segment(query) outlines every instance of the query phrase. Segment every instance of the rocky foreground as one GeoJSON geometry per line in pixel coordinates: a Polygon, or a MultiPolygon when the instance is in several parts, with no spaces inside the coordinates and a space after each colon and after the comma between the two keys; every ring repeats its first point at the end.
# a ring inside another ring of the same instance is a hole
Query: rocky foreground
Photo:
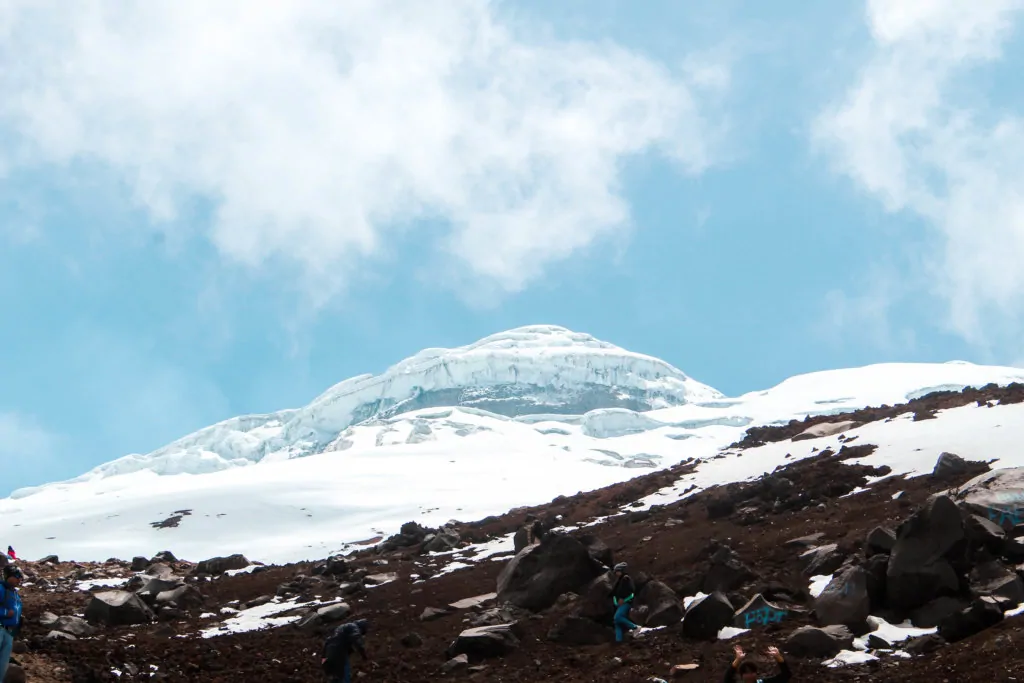
{"type": "MultiPolygon", "coordinates": [[[[1024,474],[937,453],[934,473],[912,479],[891,475],[884,462],[871,463],[874,445],[856,442],[795,463],[758,480],[711,489],[669,505],[640,510],[633,502],[676,481],[691,465],[686,463],[618,485],[476,522],[427,530],[412,522],[398,535],[348,556],[283,567],[261,567],[236,554],[192,564],[166,554],[87,566],[50,558],[26,564],[26,625],[15,656],[30,681],[317,681],[322,638],[342,619],[369,618],[371,663],[356,665],[358,679],[393,683],[442,679],[520,682],[720,680],[734,643],[753,653],[775,643],[788,655],[797,681],[1008,681],[1024,679],[1019,653],[1024,645],[1024,548],[1021,509],[1024,474]],[[615,561],[628,561],[639,590],[633,617],[646,628],[625,645],[613,643],[607,569],[615,561]]],[[[757,432],[757,442],[786,439],[848,419],[838,416],[757,432]]],[[[1024,395],[1018,390],[996,390],[996,399],[1024,395]]],[[[6,680],[21,680],[15,668],[6,680]]]]}

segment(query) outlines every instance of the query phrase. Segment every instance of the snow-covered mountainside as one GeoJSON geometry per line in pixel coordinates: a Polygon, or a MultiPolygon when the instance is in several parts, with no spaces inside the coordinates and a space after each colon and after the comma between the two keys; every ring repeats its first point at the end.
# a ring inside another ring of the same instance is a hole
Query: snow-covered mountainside
{"type": "MultiPolygon", "coordinates": [[[[24,555],[57,553],[80,561],[170,549],[180,556],[195,558],[238,552],[263,561],[281,562],[320,557],[349,543],[389,534],[410,518],[434,525],[456,518],[466,521],[621,481],[692,457],[702,461],[675,495],[763,474],[786,460],[785,446],[767,446],[755,457],[722,449],[741,438],[748,427],[907,401],[938,390],[1024,381],[1024,370],[956,362],[941,364],[888,364],[800,375],[767,390],[728,398],[663,362],[558,327],[534,326],[499,334],[460,349],[424,351],[377,376],[361,376],[336,385],[302,409],[234,418],[197,432],[149,454],[128,456],[99,467],[77,479],[19,491],[0,503],[0,515],[10,524],[9,541],[24,555]]],[[[1000,452],[985,452],[986,437],[972,430],[962,455],[985,459],[1003,456],[1003,441],[1024,438],[1024,415],[1002,415],[1019,405],[983,413],[983,427],[997,435],[1000,452]]],[[[919,429],[939,429],[929,424],[960,425],[942,416],[919,429]]],[[[814,440],[800,443],[801,457],[812,452],[814,440]]],[[[926,466],[905,457],[905,472],[926,466]]],[[[926,452],[920,458],[933,463],[936,453],[926,452]]]]}

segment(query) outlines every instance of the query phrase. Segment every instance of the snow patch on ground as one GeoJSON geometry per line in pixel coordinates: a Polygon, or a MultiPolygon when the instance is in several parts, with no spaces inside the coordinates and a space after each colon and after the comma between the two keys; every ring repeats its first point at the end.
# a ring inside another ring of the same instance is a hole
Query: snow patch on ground
{"type": "Polygon", "coordinates": [[[275,600],[266,604],[239,611],[228,608],[222,608],[222,612],[236,615],[215,626],[205,629],[199,633],[204,638],[209,638],[227,634],[247,632],[277,627],[292,623],[300,619],[300,615],[277,616],[284,612],[305,606],[310,607],[319,603],[300,603],[295,598],[285,601],[275,600]]]}

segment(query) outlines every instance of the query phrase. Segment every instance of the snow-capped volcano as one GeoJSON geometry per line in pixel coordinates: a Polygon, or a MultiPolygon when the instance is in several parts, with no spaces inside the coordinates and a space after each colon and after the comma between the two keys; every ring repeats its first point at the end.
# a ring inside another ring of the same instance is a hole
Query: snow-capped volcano
{"type": "Polygon", "coordinates": [[[692,379],[662,360],[628,351],[593,337],[555,326],[528,326],[489,336],[470,345],[453,349],[430,348],[400,362],[379,375],[362,375],[344,381],[327,390],[304,408],[232,418],[190,434],[146,455],[132,454],[103,465],[73,481],[147,470],[162,474],[202,474],[260,462],[295,458],[349,447],[346,429],[356,424],[368,424],[426,408],[464,407],[511,418],[544,414],[581,415],[595,410],[617,408],[640,412],[722,397],[721,393],[692,379]]]}
{"type": "MultiPolygon", "coordinates": [[[[1024,370],[964,363],[879,365],[799,375],[770,389],[729,398],[664,362],[556,326],[531,326],[494,335],[462,348],[425,350],[377,375],[363,375],[335,385],[303,408],[230,419],[196,432],[147,455],[131,455],[109,462],[73,480],[18,491],[0,502],[0,514],[9,525],[9,542],[27,555],[58,553],[81,561],[170,549],[190,559],[239,551],[262,561],[283,562],[322,557],[347,543],[391,533],[411,518],[434,526],[453,518],[471,520],[618,482],[690,458],[702,461],[684,487],[687,492],[760,475],[787,461],[783,449],[764,457],[743,457],[726,449],[750,427],[886,404],[896,405],[933,391],[1024,381],[1024,370]]],[[[1024,433],[998,425],[1024,424],[1015,407],[978,414],[999,424],[983,427],[1004,440],[1024,438],[1024,433]]],[[[986,440],[972,431],[962,454],[984,459],[1003,457],[1003,441],[986,451],[986,440]]],[[[936,454],[910,448],[905,471],[931,465],[936,454]]]]}

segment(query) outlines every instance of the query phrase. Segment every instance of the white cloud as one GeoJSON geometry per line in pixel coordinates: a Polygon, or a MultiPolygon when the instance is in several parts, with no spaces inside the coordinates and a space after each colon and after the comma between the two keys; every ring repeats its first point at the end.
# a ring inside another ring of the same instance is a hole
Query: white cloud
{"type": "Polygon", "coordinates": [[[7,165],[97,163],[116,172],[153,217],[173,223],[183,204],[202,197],[217,209],[208,236],[226,257],[254,267],[283,259],[319,285],[340,285],[369,257],[388,254],[389,246],[420,219],[439,219],[447,226],[439,250],[453,257],[464,274],[514,292],[559,259],[629,225],[631,212],[620,188],[621,164],[627,156],[656,150],[674,160],[685,172],[699,173],[714,161],[713,125],[698,99],[707,89],[727,86],[728,72],[705,61],[676,71],[615,44],[557,41],[542,26],[504,20],[496,3],[467,0],[427,3],[411,0],[324,2],[317,0],[152,0],[147,2],[0,0],[0,124],[20,145],[6,148],[7,165]]]}
{"type": "Polygon", "coordinates": [[[950,327],[970,342],[1007,354],[1024,329],[1024,224],[1024,121],[1019,112],[1002,111],[963,79],[979,67],[999,60],[1024,3],[1020,0],[993,0],[970,4],[955,0],[868,0],[867,17],[873,39],[872,56],[844,97],[820,116],[814,130],[815,141],[831,154],[837,168],[892,212],[907,211],[919,216],[942,236],[941,248],[926,256],[934,292],[948,302],[950,327]]]}

